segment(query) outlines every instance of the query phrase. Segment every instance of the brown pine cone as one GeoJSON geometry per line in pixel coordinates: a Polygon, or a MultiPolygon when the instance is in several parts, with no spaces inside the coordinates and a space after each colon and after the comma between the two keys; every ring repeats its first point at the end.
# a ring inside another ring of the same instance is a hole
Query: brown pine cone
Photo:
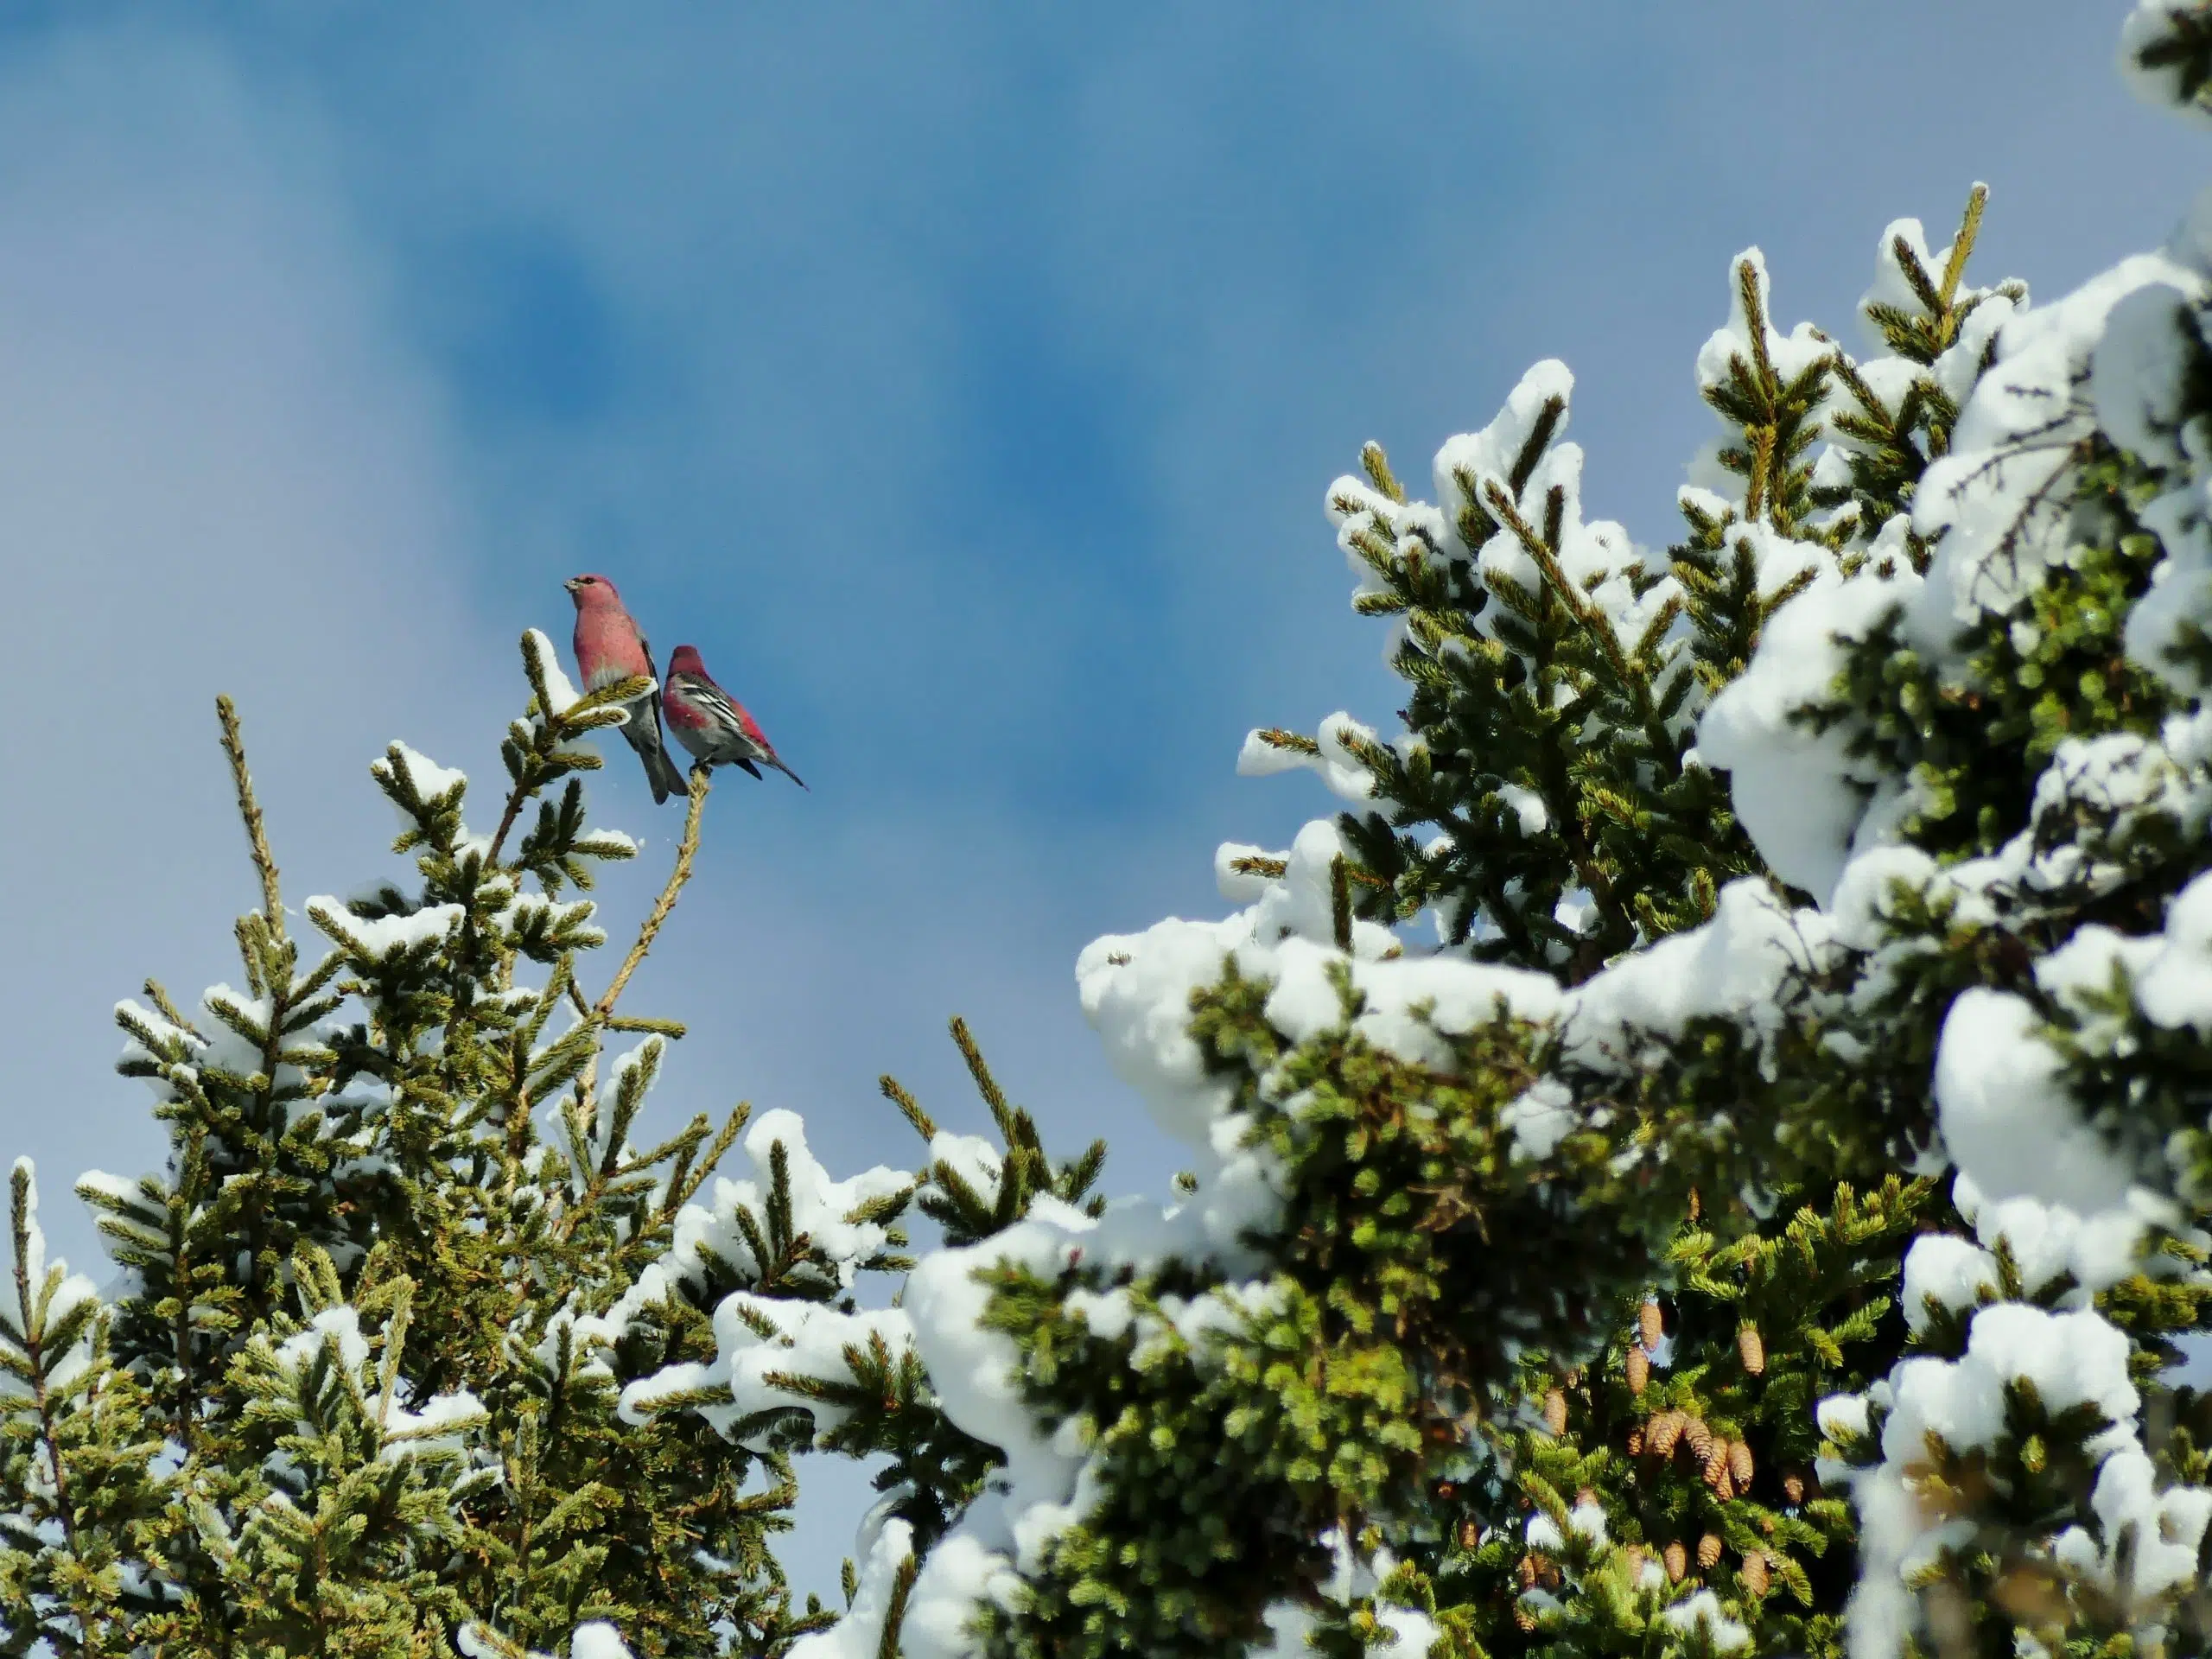
{"type": "Polygon", "coordinates": [[[1540,1568],[1534,1554],[1525,1554],[1517,1564],[1517,1573],[1522,1589],[1533,1588],[1536,1584],[1540,1568]]]}
{"type": "Polygon", "coordinates": [[[1631,1347],[1626,1356],[1624,1367],[1627,1382],[1632,1395],[1640,1395],[1649,1382],[1650,1373],[1650,1362],[1648,1355],[1642,1347],[1631,1347]]]}
{"type": "Polygon", "coordinates": [[[1516,1624],[1523,1632],[1534,1632],[1537,1627],[1537,1619],[1533,1611],[1524,1605],[1516,1604],[1514,1613],[1514,1618],[1516,1624]]]}
{"type": "Polygon", "coordinates": [[[1747,1443],[1739,1440],[1732,1442],[1728,1450],[1729,1469],[1737,1486],[1742,1490],[1748,1490],[1755,1472],[1753,1455],[1747,1443]]]}
{"type": "Polygon", "coordinates": [[[1739,1327],[1737,1338],[1739,1357],[1746,1373],[1753,1377],[1762,1375],[1766,1365],[1762,1338],[1755,1324],[1746,1320],[1739,1327]]]}
{"type": "Polygon", "coordinates": [[[1802,1473],[1793,1471],[1784,1475],[1782,1484],[1786,1500],[1793,1505],[1803,1503],[1807,1495],[1807,1486],[1802,1473]]]}
{"type": "Polygon", "coordinates": [[[1643,1347],[1648,1350],[1656,1349],[1663,1338],[1663,1319],[1659,1304],[1655,1300],[1646,1300],[1642,1303],[1638,1315],[1639,1332],[1643,1347]]]}
{"type": "Polygon", "coordinates": [[[1722,1551],[1722,1541],[1717,1535],[1707,1533],[1700,1537],[1697,1549],[1697,1560],[1700,1570],[1709,1570],[1719,1562],[1722,1551]]]}
{"type": "Polygon", "coordinates": [[[1683,1437],[1694,1455],[1701,1461],[1708,1458],[1714,1442],[1714,1437],[1709,1427],[1701,1419],[1688,1419],[1683,1430],[1683,1437]]]}
{"type": "Polygon", "coordinates": [[[1543,1421],[1549,1433],[1554,1438],[1561,1436],[1566,1430],[1567,1419],[1567,1403],[1563,1390],[1554,1388],[1547,1392],[1543,1407],[1543,1421]]]}
{"type": "Polygon", "coordinates": [[[1655,1415],[1645,1427],[1644,1447],[1652,1454],[1662,1458],[1671,1455],[1688,1420],[1686,1414],[1679,1410],[1669,1410],[1655,1415]]]}
{"type": "Polygon", "coordinates": [[[1641,1456],[1644,1449],[1644,1430],[1641,1425],[1630,1428],[1628,1433],[1626,1449],[1631,1458],[1641,1456]]]}
{"type": "Polygon", "coordinates": [[[1675,1541],[1668,1543],[1663,1552],[1662,1558],[1669,1580],[1679,1583],[1688,1572],[1688,1554],[1681,1541],[1675,1541]]]}
{"type": "Polygon", "coordinates": [[[1756,1551],[1745,1558],[1738,1574],[1739,1581],[1754,1598],[1764,1598],[1770,1586],[1769,1570],[1764,1553],[1756,1551]]]}
{"type": "Polygon", "coordinates": [[[1708,1487],[1718,1490],[1730,1477],[1726,1440],[1715,1439],[1710,1442],[1702,1459],[1701,1477],[1708,1487]]]}

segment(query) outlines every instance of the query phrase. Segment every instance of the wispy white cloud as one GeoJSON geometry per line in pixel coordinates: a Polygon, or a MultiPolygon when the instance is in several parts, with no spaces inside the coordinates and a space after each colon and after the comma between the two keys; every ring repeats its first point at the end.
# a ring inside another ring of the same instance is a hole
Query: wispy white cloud
{"type": "MultiPolygon", "coordinates": [[[[16,54],[0,70],[0,510],[10,653],[20,712],[0,726],[0,768],[10,801],[0,827],[9,947],[0,957],[0,1007],[7,1013],[10,1149],[39,1155],[64,1183],[89,1161],[151,1162],[159,1141],[137,1091],[113,1079],[108,1007],[150,971],[187,995],[236,968],[224,957],[229,919],[253,891],[214,738],[213,694],[239,699],[275,829],[307,872],[368,855],[385,826],[359,810],[362,764],[402,728],[435,747],[474,679],[453,571],[467,549],[435,390],[385,325],[375,254],[357,239],[316,162],[313,125],[259,102],[216,53],[155,33],[122,29],[16,54]]],[[[58,1243],[82,1255],[90,1229],[64,1204],[50,1217],[58,1243]]]]}

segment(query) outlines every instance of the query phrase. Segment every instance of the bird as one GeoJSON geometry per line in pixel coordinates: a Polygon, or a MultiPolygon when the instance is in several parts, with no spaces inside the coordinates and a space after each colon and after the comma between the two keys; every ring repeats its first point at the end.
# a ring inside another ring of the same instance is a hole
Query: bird
{"type": "MultiPolygon", "coordinates": [[[[588,692],[631,677],[658,677],[649,643],[625,607],[614,584],[604,576],[585,573],[563,583],[575,602],[577,615],[571,645],[588,692]]],[[[629,717],[620,728],[623,737],[639,756],[656,804],[688,792],[683,777],[665,750],[661,727],[663,699],[658,689],[628,706],[629,717]]]]}
{"type": "Polygon", "coordinates": [[[671,733],[695,758],[699,766],[710,770],[716,765],[734,764],[758,779],[760,766],[774,766],[804,790],[808,786],[779,756],[765,733],[746,709],[712,679],[695,647],[682,644],[671,653],[665,688],[666,715],[671,733]]]}

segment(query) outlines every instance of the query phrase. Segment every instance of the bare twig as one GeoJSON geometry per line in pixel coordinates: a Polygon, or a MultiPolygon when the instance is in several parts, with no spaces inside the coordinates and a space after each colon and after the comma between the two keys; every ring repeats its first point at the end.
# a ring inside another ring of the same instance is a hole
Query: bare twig
{"type": "Polygon", "coordinates": [[[609,1016],[632,974],[644,960],[690,876],[696,852],[705,800],[711,786],[707,770],[700,767],[691,773],[685,825],[673,868],[661,894],[642,925],[639,936],[608,988],[594,1007],[594,1016],[601,1021],[609,1016]]]}
{"type": "MultiPolygon", "coordinates": [[[[670,878],[612,982],[596,1004],[587,1004],[572,979],[568,995],[586,1027],[606,1027],[610,1020],[615,1005],[632,976],[642,963],[690,874],[697,847],[705,798],[711,786],[704,768],[691,773],[687,819],[670,878]]],[[[574,1084],[580,1103],[588,1114],[595,1097],[599,1058],[596,1048],[574,1084]]]]}
{"type": "Polygon", "coordinates": [[[534,788],[525,772],[524,779],[517,782],[510,791],[503,812],[488,848],[486,862],[487,868],[497,868],[505,838],[512,828],[522,807],[534,788]]]}

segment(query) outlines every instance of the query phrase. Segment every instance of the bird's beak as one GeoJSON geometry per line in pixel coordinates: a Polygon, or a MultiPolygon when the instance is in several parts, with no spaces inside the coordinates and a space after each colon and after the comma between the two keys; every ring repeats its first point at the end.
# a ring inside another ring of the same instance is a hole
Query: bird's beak
{"type": "Polygon", "coordinates": [[[570,578],[564,582],[563,586],[565,590],[573,594],[580,590],[582,584],[581,580],[577,578],[570,578]]]}

